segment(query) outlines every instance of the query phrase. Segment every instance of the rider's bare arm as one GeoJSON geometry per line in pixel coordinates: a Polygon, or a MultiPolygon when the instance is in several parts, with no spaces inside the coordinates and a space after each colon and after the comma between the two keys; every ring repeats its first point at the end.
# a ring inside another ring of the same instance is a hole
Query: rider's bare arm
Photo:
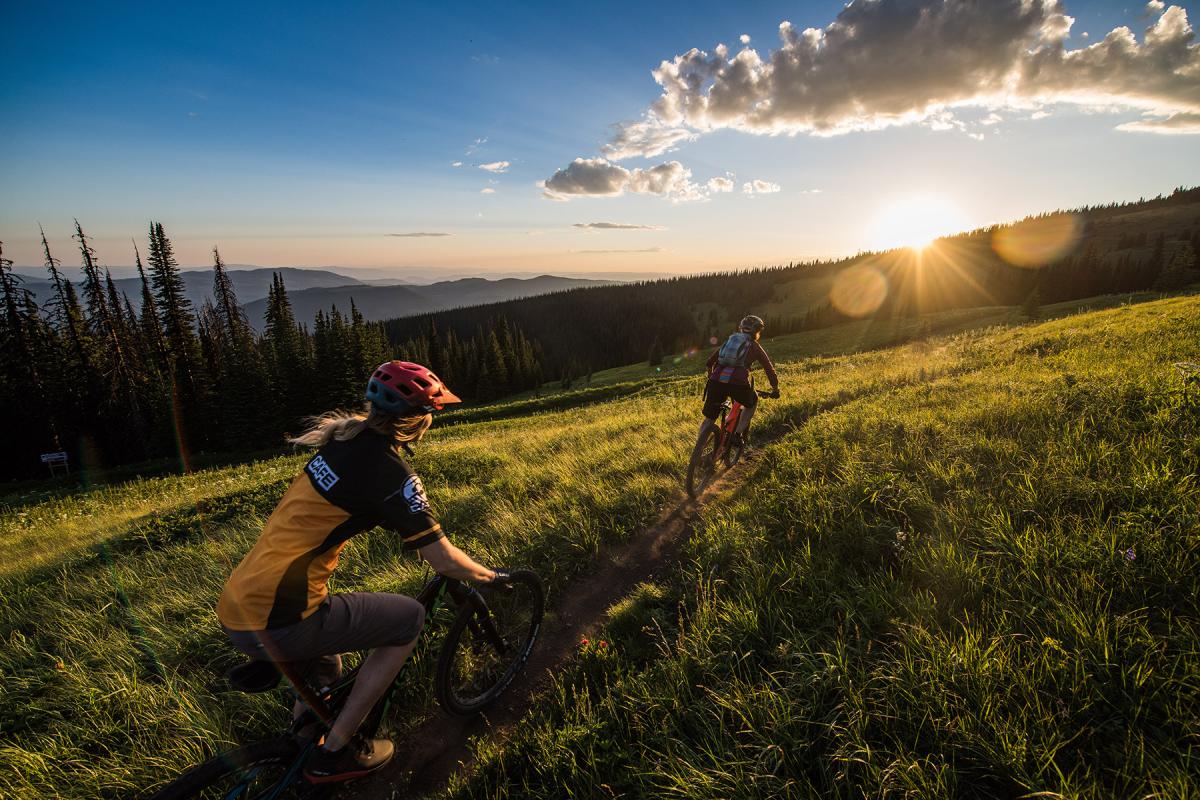
{"type": "Polygon", "coordinates": [[[495,576],[494,571],[479,564],[447,539],[442,538],[416,550],[420,556],[426,560],[436,572],[451,578],[481,582],[490,582],[495,576]]]}

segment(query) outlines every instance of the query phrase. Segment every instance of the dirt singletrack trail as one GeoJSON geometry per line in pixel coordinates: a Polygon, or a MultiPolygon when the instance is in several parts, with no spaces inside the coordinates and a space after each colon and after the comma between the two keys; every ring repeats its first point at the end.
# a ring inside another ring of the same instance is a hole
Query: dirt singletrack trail
{"type": "Polygon", "coordinates": [[[378,774],[348,785],[336,795],[344,800],[378,800],[424,796],[444,787],[454,774],[472,770],[470,741],[480,735],[501,740],[513,730],[536,697],[546,688],[552,675],[575,654],[580,638],[591,636],[607,621],[608,609],[640,584],[662,574],[674,565],[681,547],[690,535],[692,522],[706,501],[739,485],[758,457],[756,450],[715,480],[696,501],[679,490],[653,524],[632,535],[626,542],[604,548],[587,576],[569,585],[568,593],[558,597],[541,629],[539,639],[521,675],[504,696],[488,711],[470,718],[453,717],[435,705],[428,717],[404,742],[397,743],[398,757],[378,774]]]}

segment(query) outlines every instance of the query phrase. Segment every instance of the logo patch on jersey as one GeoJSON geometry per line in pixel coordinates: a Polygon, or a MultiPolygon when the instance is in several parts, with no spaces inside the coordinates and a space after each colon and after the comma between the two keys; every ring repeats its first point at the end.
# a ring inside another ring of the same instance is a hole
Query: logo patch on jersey
{"type": "Polygon", "coordinates": [[[321,455],[317,455],[307,463],[306,470],[321,489],[328,491],[340,478],[330,467],[321,455]]]}
{"type": "Polygon", "coordinates": [[[430,511],[430,506],[426,497],[422,481],[418,476],[414,474],[407,479],[402,488],[403,496],[407,503],[411,513],[425,513],[430,511]]]}

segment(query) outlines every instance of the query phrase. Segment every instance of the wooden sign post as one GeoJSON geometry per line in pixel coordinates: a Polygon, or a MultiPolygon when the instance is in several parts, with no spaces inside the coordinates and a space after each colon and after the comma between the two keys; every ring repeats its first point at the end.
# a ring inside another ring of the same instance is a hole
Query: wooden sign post
{"type": "Polygon", "coordinates": [[[56,469],[61,468],[64,474],[69,474],[68,457],[68,453],[60,451],[61,452],[45,453],[40,455],[41,461],[49,466],[52,478],[56,475],[56,469]]]}

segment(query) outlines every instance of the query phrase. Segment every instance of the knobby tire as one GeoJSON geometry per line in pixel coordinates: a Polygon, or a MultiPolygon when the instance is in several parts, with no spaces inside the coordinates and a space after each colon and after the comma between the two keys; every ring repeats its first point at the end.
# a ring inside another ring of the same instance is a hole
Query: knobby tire
{"type": "Polygon", "coordinates": [[[525,664],[536,640],[544,611],[544,592],[539,578],[530,570],[513,571],[509,585],[488,591],[484,599],[488,611],[482,611],[472,600],[464,604],[447,634],[439,656],[435,678],[435,688],[439,702],[450,713],[462,716],[475,714],[495,702],[508,687],[525,664]],[[507,646],[504,653],[499,652],[488,633],[485,617],[493,624],[507,646]]]}
{"type": "Polygon", "coordinates": [[[705,437],[699,441],[692,453],[687,472],[686,486],[689,497],[695,499],[701,494],[711,481],[716,470],[715,452],[719,446],[720,438],[715,424],[705,437]]]}
{"type": "MultiPolygon", "coordinates": [[[[193,798],[227,798],[231,800],[251,800],[269,795],[293,766],[300,754],[300,744],[289,735],[248,745],[227,752],[189,770],[151,796],[150,800],[189,800],[193,798]]],[[[297,770],[291,783],[276,796],[283,798],[316,798],[326,796],[326,788],[310,785],[297,770]]]]}

